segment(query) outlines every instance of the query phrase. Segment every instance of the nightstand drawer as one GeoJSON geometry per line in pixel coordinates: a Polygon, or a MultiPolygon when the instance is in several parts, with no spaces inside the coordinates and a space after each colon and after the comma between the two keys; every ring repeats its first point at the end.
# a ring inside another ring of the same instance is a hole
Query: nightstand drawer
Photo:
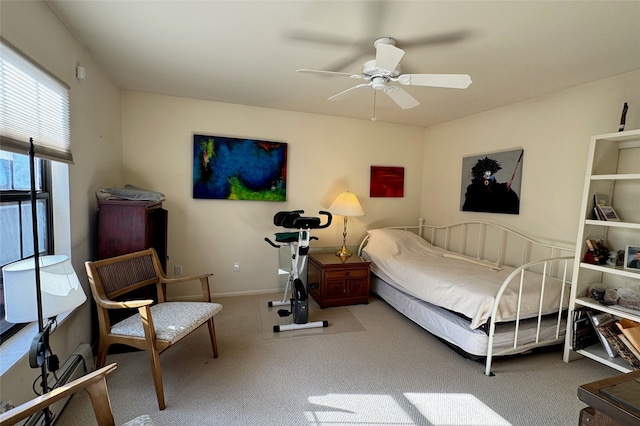
{"type": "Polygon", "coordinates": [[[331,279],[356,278],[363,278],[368,277],[369,273],[369,268],[359,268],[361,269],[337,270],[326,270],[324,274],[327,280],[331,279]]]}

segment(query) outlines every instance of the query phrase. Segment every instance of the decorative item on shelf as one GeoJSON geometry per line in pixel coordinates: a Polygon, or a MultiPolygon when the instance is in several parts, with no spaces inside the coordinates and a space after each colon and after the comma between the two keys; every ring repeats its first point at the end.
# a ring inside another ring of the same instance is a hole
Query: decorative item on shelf
{"type": "Polygon", "coordinates": [[[603,265],[606,264],[610,256],[610,251],[606,244],[605,240],[599,239],[590,239],[586,239],[586,244],[588,249],[584,256],[584,260],[586,263],[603,265]]]}
{"type": "Polygon", "coordinates": [[[628,105],[626,101],[623,106],[619,128],[619,130],[617,131],[621,132],[625,130],[626,115],[628,111],[628,105]]]}
{"type": "Polygon", "coordinates": [[[352,254],[346,247],[347,228],[348,217],[359,217],[365,214],[356,195],[350,192],[346,191],[339,194],[335,201],[330,205],[329,210],[332,214],[344,216],[343,241],[342,247],[335,254],[340,257],[342,261],[346,261],[352,254]]]}
{"type": "Polygon", "coordinates": [[[624,269],[636,270],[640,273],[640,246],[635,246],[627,245],[625,250],[624,265],[624,269]]]}

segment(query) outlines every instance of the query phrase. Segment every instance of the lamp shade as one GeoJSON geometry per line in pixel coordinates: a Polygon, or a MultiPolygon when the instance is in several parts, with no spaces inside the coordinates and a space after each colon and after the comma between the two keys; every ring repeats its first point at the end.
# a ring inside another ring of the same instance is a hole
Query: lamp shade
{"type": "Polygon", "coordinates": [[[331,205],[329,208],[329,211],[334,214],[350,217],[355,217],[364,216],[364,212],[362,208],[356,195],[350,192],[346,191],[339,194],[335,201],[331,205]]]}
{"type": "MultiPolygon", "coordinates": [[[[42,304],[42,319],[51,318],[77,307],[86,301],[86,296],[71,264],[68,257],[64,255],[51,255],[39,257],[42,304]]],[[[35,264],[33,257],[7,265],[3,269],[6,321],[13,323],[26,323],[38,320],[38,310],[36,293],[35,264]]]]}

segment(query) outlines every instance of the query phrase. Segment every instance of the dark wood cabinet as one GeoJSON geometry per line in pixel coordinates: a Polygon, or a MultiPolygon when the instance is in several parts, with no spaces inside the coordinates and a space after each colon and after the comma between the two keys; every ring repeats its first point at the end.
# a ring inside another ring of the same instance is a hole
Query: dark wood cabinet
{"type": "Polygon", "coordinates": [[[146,249],[153,247],[157,252],[165,273],[166,273],[167,252],[167,223],[168,215],[161,202],[117,200],[100,200],[98,204],[98,258],[102,259],[146,249]]]}
{"type": "Polygon", "coordinates": [[[370,276],[369,262],[361,260],[357,255],[352,256],[344,262],[332,253],[311,254],[308,259],[308,272],[307,279],[310,294],[318,303],[321,308],[357,304],[368,303],[370,276]]]}

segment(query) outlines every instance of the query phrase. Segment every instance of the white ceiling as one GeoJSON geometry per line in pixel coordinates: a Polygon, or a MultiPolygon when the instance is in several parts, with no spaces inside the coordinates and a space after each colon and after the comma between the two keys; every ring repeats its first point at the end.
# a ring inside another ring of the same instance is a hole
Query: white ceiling
{"type": "Polygon", "coordinates": [[[271,108],[365,119],[371,119],[373,112],[374,89],[357,90],[346,99],[329,102],[327,98],[361,82],[347,77],[329,77],[297,73],[302,68],[360,73],[363,61],[375,58],[374,39],[384,36],[394,37],[406,53],[401,63],[404,73],[468,73],[474,82],[467,90],[420,87],[404,88],[422,103],[414,109],[402,110],[381,92],[376,97],[376,117],[380,121],[427,127],[640,68],[640,1],[386,1],[194,1],[147,1],[45,0],[121,89],[271,108]],[[412,46],[410,42],[427,37],[436,40],[445,38],[448,42],[412,46]],[[313,35],[334,43],[308,41],[313,35]],[[337,65],[345,61],[351,63],[344,68],[337,65]]]}

